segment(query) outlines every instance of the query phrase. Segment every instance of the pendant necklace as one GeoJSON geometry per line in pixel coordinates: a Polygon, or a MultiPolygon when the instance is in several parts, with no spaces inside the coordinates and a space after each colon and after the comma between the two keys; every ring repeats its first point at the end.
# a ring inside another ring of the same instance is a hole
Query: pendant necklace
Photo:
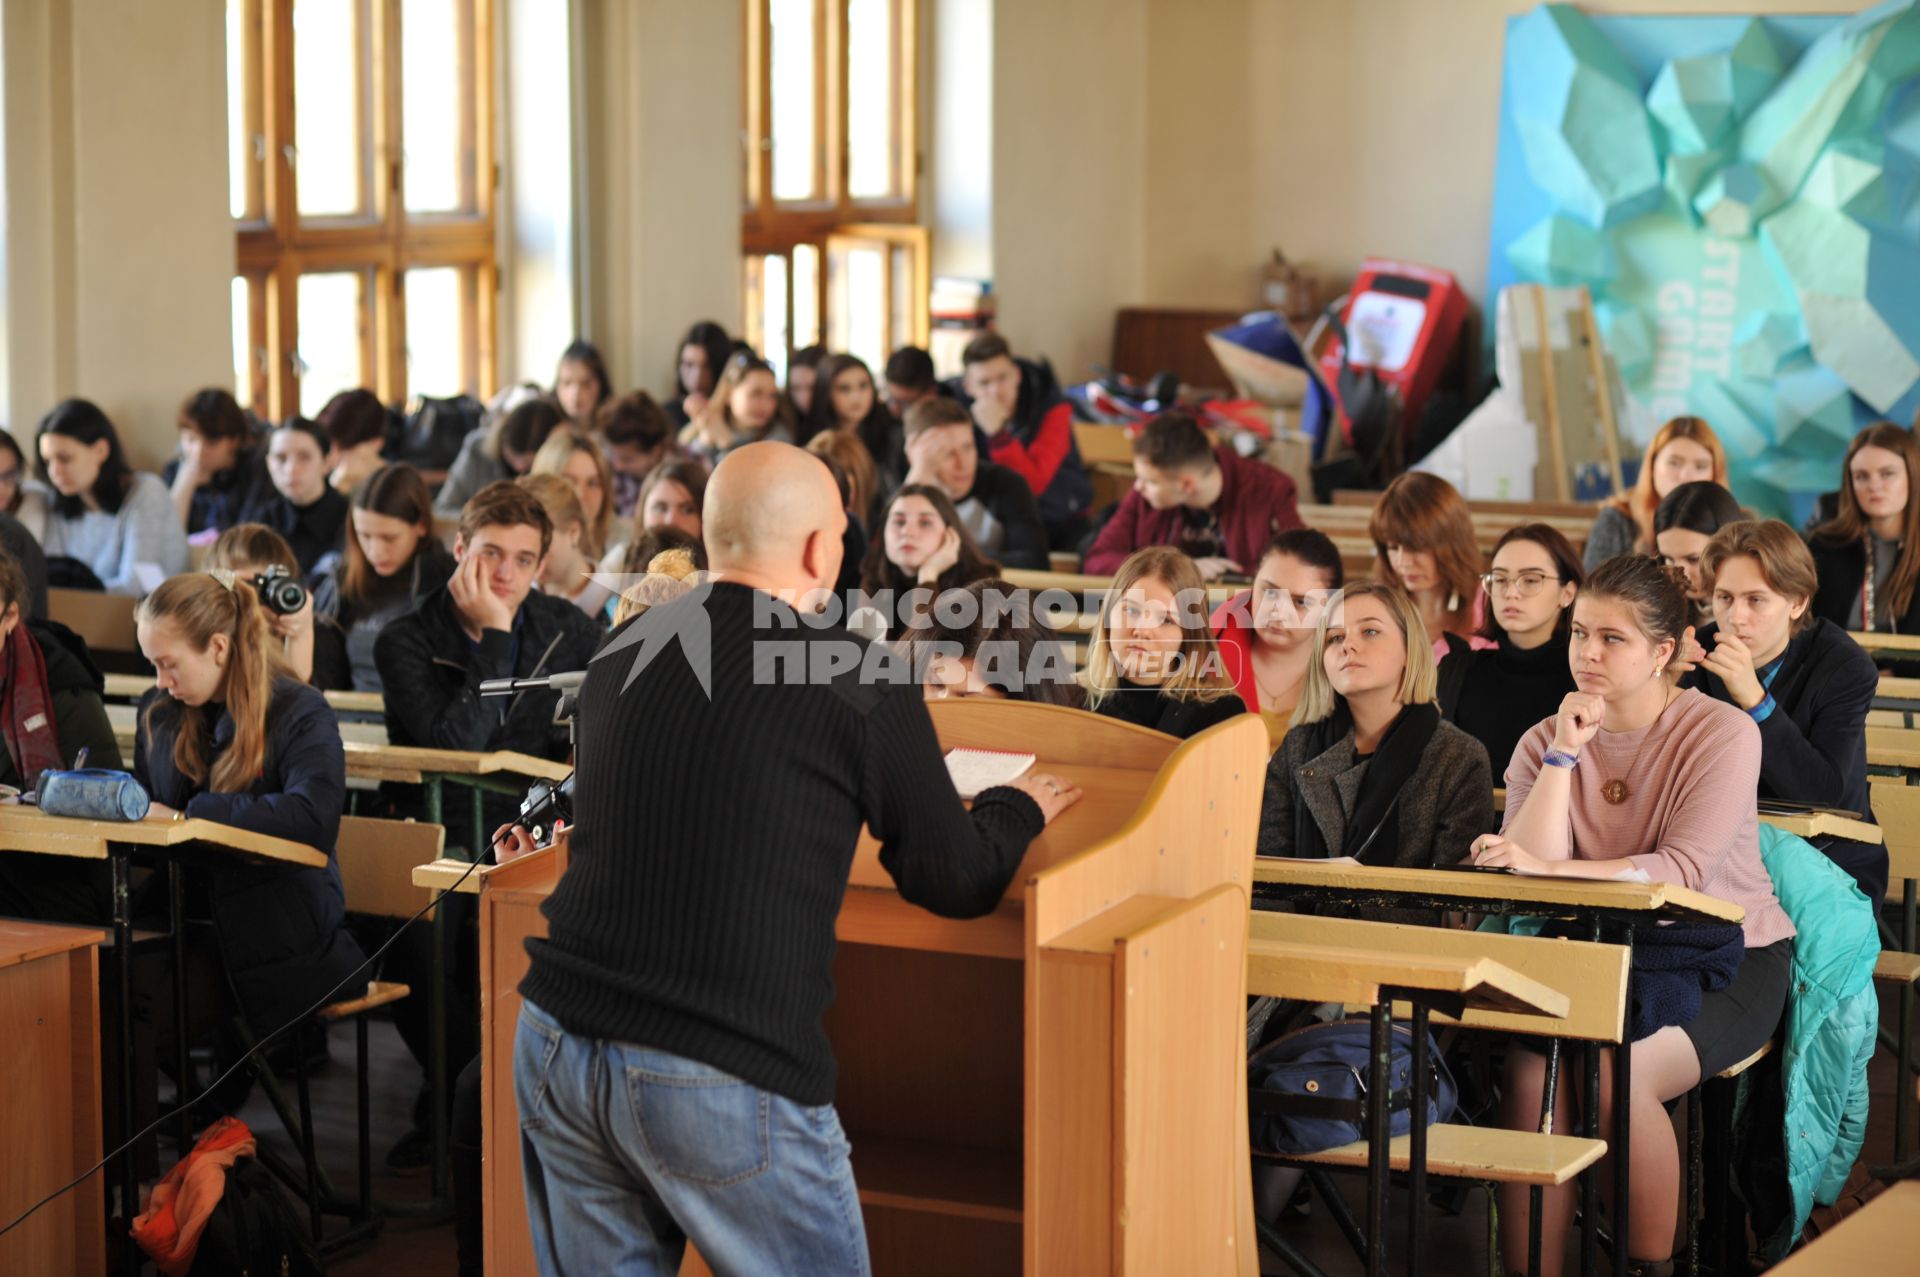
{"type": "Polygon", "coordinates": [[[1648,739],[1653,735],[1653,729],[1664,715],[1665,709],[1674,701],[1676,689],[1669,688],[1666,692],[1661,711],[1656,716],[1638,746],[1625,772],[1618,778],[1606,780],[1601,789],[1601,796],[1609,805],[1621,805],[1631,796],[1631,791],[1624,777],[1631,775],[1648,739]]]}

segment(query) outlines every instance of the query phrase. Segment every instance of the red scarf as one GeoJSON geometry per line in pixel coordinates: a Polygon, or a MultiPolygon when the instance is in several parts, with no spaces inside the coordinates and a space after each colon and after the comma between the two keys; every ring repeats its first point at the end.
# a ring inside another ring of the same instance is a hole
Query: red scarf
{"type": "Polygon", "coordinates": [[[257,1147],[250,1129],[236,1118],[223,1116],[205,1131],[193,1150],[155,1185],[148,1198],[146,1211],[133,1219],[130,1231],[135,1242],[154,1259],[158,1270],[167,1277],[183,1277],[192,1270],[199,1242],[212,1212],[223,1197],[227,1172],[240,1158],[254,1155],[257,1147]]]}
{"type": "Polygon", "coordinates": [[[44,656],[39,645],[23,621],[8,638],[0,658],[0,669],[4,674],[4,689],[0,689],[0,732],[25,788],[31,788],[41,771],[66,766],[59,747],[44,656]]]}

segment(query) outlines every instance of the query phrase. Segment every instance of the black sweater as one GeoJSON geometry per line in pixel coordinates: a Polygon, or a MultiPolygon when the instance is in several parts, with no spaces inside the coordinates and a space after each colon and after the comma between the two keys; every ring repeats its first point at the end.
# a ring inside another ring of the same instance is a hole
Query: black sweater
{"type": "Polygon", "coordinates": [[[1564,697],[1575,690],[1565,642],[1555,639],[1529,651],[1503,644],[1498,648],[1475,651],[1465,656],[1467,667],[1451,717],[1453,722],[1484,745],[1495,777],[1502,776],[1521,738],[1538,723],[1556,714],[1564,697]]]}
{"type": "MultiPolygon", "coordinates": [[[[1758,796],[1835,807],[1858,812],[1866,821],[1873,821],[1866,770],[1864,724],[1878,685],[1878,672],[1871,658],[1837,624],[1817,617],[1790,640],[1770,690],[1776,708],[1758,724],[1763,748],[1758,796]]],[[[1884,847],[1836,839],[1821,839],[1821,849],[1857,879],[1875,904],[1884,899],[1889,861],[1884,847]]],[[[1702,667],[1687,677],[1688,684],[1723,702],[1734,703],[1723,681],[1702,667]]],[[[1703,648],[1712,651],[1716,631],[1711,626],[1698,636],[1703,648]]]]}
{"type": "MultiPolygon", "coordinates": [[[[1868,628],[1863,622],[1863,587],[1868,573],[1868,553],[1865,542],[1830,542],[1812,536],[1807,542],[1817,570],[1818,584],[1811,606],[1814,615],[1848,630],[1863,630],[1868,628]]],[[[1920,589],[1916,589],[1905,614],[1892,616],[1890,630],[1901,633],[1920,633],[1920,589]]]]}
{"type": "Polygon", "coordinates": [[[973,917],[993,910],[1043,822],[1037,805],[1018,791],[997,787],[978,796],[969,817],[950,781],[918,687],[862,678],[858,666],[828,678],[792,679],[776,652],[807,649],[815,672],[825,672],[827,645],[865,644],[839,626],[799,628],[790,609],[743,585],[721,583],[649,611],[616,630],[591,666],[580,699],[574,829],[568,871],[545,906],[551,936],[527,941],[532,963],[520,991],[574,1034],[643,1045],[695,1059],[804,1105],[833,1100],[837,1069],[821,1017],[834,997],[835,924],[863,823],[881,843],[880,860],[905,900],[947,917],[973,917]],[[710,694],[702,690],[687,654],[708,656],[710,694]],[[626,684],[640,650],[651,655],[626,684]]]}
{"type": "Polygon", "coordinates": [[[1237,693],[1210,702],[1175,698],[1156,688],[1140,685],[1121,679],[1117,690],[1103,701],[1094,712],[1184,739],[1247,711],[1246,706],[1237,693]]]}

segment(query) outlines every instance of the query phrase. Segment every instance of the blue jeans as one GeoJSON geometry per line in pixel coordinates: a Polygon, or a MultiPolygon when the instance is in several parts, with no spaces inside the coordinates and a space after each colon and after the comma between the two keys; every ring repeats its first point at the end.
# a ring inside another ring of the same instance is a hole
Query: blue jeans
{"type": "Polygon", "coordinates": [[[571,1035],[532,1002],[524,1003],[517,1030],[512,1071],[521,1123],[526,1202],[538,1265],[545,1277],[676,1277],[689,1238],[716,1274],[865,1275],[870,1272],[863,1222],[849,1159],[850,1147],[832,1105],[805,1107],[694,1060],[653,1049],[571,1035]]]}

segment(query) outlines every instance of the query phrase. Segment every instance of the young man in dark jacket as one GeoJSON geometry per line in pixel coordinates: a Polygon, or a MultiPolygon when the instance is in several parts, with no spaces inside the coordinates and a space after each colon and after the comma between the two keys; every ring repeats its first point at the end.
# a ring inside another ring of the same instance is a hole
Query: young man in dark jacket
{"type": "Polygon", "coordinates": [[[1230,447],[1216,447],[1192,417],[1182,412],[1166,412],[1149,423],[1134,442],[1135,483],[1085,556],[1086,572],[1111,575],[1133,551],[1149,546],[1174,545],[1193,558],[1205,579],[1252,575],[1267,544],[1279,532],[1303,526],[1292,479],[1264,462],[1238,456],[1230,447]]]}
{"type": "Polygon", "coordinates": [[[388,624],[376,642],[375,657],[385,688],[385,718],[391,744],[478,752],[509,750],[557,760],[567,757],[567,730],[553,721],[557,692],[532,691],[505,698],[481,698],[480,683],[491,679],[541,677],[584,669],[600,637],[595,622],[571,603],[533,590],[552,539],[551,523],[536,498],[513,483],[500,480],[483,489],[463,507],[454,550],[458,566],[447,586],[423,597],[413,612],[388,624]]]}
{"type": "Polygon", "coordinates": [[[1031,490],[1018,474],[1004,466],[980,460],[974,427],[967,411],[952,399],[932,397],[911,406],[903,427],[908,468],[905,483],[938,486],[953,500],[962,520],[981,551],[1007,568],[1041,570],[1048,569],[1048,534],[1031,490]]]}
{"type": "Polygon", "coordinates": [[[1092,501],[1092,483],[1075,444],[1072,412],[1049,365],[1015,358],[1005,338],[991,332],[970,342],[963,353],[964,373],[954,391],[984,436],[989,459],[1022,477],[1036,498],[1052,549],[1074,549],[1087,530],[1086,512],[1092,501]]]}

